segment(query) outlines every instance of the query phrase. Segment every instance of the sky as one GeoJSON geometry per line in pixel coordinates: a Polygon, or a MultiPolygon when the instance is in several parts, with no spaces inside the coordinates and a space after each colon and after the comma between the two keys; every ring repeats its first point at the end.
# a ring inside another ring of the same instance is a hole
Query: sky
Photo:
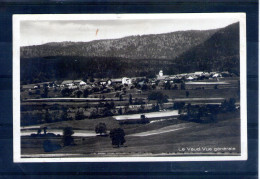
{"type": "Polygon", "coordinates": [[[203,30],[221,28],[229,25],[233,23],[238,22],[238,20],[233,18],[209,19],[200,19],[145,19],[131,20],[127,19],[121,20],[56,20],[25,20],[21,21],[20,26],[20,46],[38,45],[51,42],[60,42],[64,41],[81,42],[87,42],[95,40],[108,39],[114,39],[134,35],[157,34],[173,32],[177,31],[194,30],[203,30]]]}

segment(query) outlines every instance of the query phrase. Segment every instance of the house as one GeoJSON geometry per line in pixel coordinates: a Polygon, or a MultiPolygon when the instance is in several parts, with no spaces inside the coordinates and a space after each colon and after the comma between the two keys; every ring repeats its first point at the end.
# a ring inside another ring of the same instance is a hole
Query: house
{"type": "Polygon", "coordinates": [[[81,82],[85,82],[81,80],[73,80],[73,84],[79,86],[81,82]]]}
{"type": "Polygon", "coordinates": [[[190,76],[186,79],[189,80],[194,80],[194,78],[190,76]]]}
{"type": "Polygon", "coordinates": [[[121,78],[117,78],[115,79],[111,79],[111,83],[114,84],[122,83],[122,79],[121,78]]]}
{"type": "Polygon", "coordinates": [[[205,72],[199,71],[197,72],[195,72],[194,75],[199,76],[200,76],[205,72]]]}
{"type": "Polygon", "coordinates": [[[67,86],[73,86],[73,80],[64,80],[61,84],[62,87],[67,86]]]}
{"type": "Polygon", "coordinates": [[[221,74],[217,73],[212,76],[214,78],[221,77],[221,74]]]}
{"type": "Polygon", "coordinates": [[[82,81],[78,84],[81,86],[85,86],[87,83],[83,81],[82,81]]]}
{"type": "Polygon", "coordinates": [[[132,80],[130,78],[124,77],[122,79],[122,84],[128,84],[128,85],[132,84],[132,80]]]}
{"type": "Polygon", "coordinates": [[[223,71],[225,72],[221,72],[221,76],[224,77],[230,77],[231,76],[229,72],[227,71],[223,71]]]}
{"type": "Polygon", "coordinates": [[[138,81],[138,85],[142,86],[146,83],[144,81],[140,81],[139,83],[138,81]]]}
{"type": "Polygon", "coordinates": [[[71,86],[75,86],[73,85],[78,86],[83,86],[87,84],[83,81],[81,80],[64,80],[61,84],[62,87],[67,86],[67,87],[71,86]]]}
{"type": "Polygon", "coordinates": [[[111,81],[109,78],[105,78],[97,80],[100,85],[111,85],[112,82],[111,81]]]}

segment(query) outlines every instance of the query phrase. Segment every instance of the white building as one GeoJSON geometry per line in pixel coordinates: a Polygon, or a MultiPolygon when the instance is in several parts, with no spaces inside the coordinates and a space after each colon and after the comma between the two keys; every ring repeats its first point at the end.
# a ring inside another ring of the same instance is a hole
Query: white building
{"type": "Polygon", "coordinates": [[[163,75],[163,70],[160,70],[158,75],[157,76],[157,80],[163,80],[168,77],[170,76],[168,75],[163,75]]]}
{"type": "Polygon", "coordinates": [[[163,70],[160,70],[159,73],[158,77],[159,75],[159,77],[163,77],[163,70]]]}
{"type": "Polygon", "coordinates": [[[86,84],[86,82],[82,81],[78,84],[81,86],[87,85],[86,84]]]}
{"type": "Polygon", "coordinates": [[[127,85],[132,84],[132,80],[130,78],[124,77],[122,79],[122,84],[129,84],[127,85]]]}

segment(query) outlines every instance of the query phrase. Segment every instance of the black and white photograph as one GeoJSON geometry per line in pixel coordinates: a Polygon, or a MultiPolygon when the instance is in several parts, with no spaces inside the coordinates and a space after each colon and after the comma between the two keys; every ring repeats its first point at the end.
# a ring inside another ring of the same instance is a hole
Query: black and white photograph
{"type": "Polygon", "coordinates": [[[247,137],[246,52],[246,17],[244,13],[184,13],[182,14],[81,14],[13,15],[13,110],[14,162],[95,162],[118,161],[188,161],[247,160],[247,137]]]}

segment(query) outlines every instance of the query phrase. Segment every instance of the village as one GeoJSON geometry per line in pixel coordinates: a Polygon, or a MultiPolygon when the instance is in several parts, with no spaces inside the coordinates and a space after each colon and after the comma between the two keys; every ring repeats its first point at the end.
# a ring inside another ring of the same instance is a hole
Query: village
{"type": "Polygon", "coordinates": [[[155,78],[137,77],[128,78],[128,77],[105,79],[91,78],[84,80],[68,80],[21,85],[21,133],[23,137],[30,141],[30,136],[47,138],[46,134],[52,134],[54,138],[58,135],[64,135],[64,128],[70,128],[72,134],[75,138],[94,137],[100,135],[105,136],[115,129],[122,129],[124,134],[130,136],[150,135],[150,133],[156,133],[160,134],[165,132],[164,128],[174,127],[184,124],[191,125],[190,122],[196,124],[207,123],[215,123],[231,116],[239,116],[240,97],[239,88],[239,78],[234,74],[227,72],[199,72],[171,75],[165,75],[161,69],[155,78]]]}
{"type": "MultiPolygon", "coordinates": [[[[114,79],[88,79],[86,82],[82,80],[65,80],[60,83],[56,82],[48,82],[35,84],[23,85],[21,87],[22,99],[22,103],[35,102],[63,102],[67,101],[82,102],[90,102],[96,109],[96,116],[100,115],[101,111],[96,108],[101,107],[108,106],[108,109],[112,105],[113,111],[106,110],[104,113],[108,115],[134,113],[147,110],[158,108],[158,110],[164,110],[173,106],[173,102],[178,102],[178,100],[185,101],[185,99],[177,99],[183,97],[171,98],[163,93],[162,99],[157,99],[150,94],[150,96],[146,94],[150,92],[156,93],[162,90],[165,91],[174,90],[173,94],[180,90],[181,92],[185,91],[185,97],[188,98],[191,90],[220,89],[237,87],[238,83],[229,83],[223,80],[227,78],[234,78],[235,75],[228,72],[210,72],[212,73],[204,72],[200,72],[172,75],[164,75],[162,69],[154,79],[150,79],[143,77],[128,78],[126,77],[114,79]],[[158,100],[160,104],[165,104],[163,105],[158,105],[158,100]],[[133,110],[138,109],[138,111],[133,110]]],[[[84,105],[85,109],[89,105],[84,105]]],[[[95,113],[92,109],[92,115],[95,113]]],[[[88,117],[94,117],[89,114],[88,117]]],[[[211,99],[204,99],[207,101],[211,99]]],[[[204,100],[198,99],[199,101],[204,100]]]]}

